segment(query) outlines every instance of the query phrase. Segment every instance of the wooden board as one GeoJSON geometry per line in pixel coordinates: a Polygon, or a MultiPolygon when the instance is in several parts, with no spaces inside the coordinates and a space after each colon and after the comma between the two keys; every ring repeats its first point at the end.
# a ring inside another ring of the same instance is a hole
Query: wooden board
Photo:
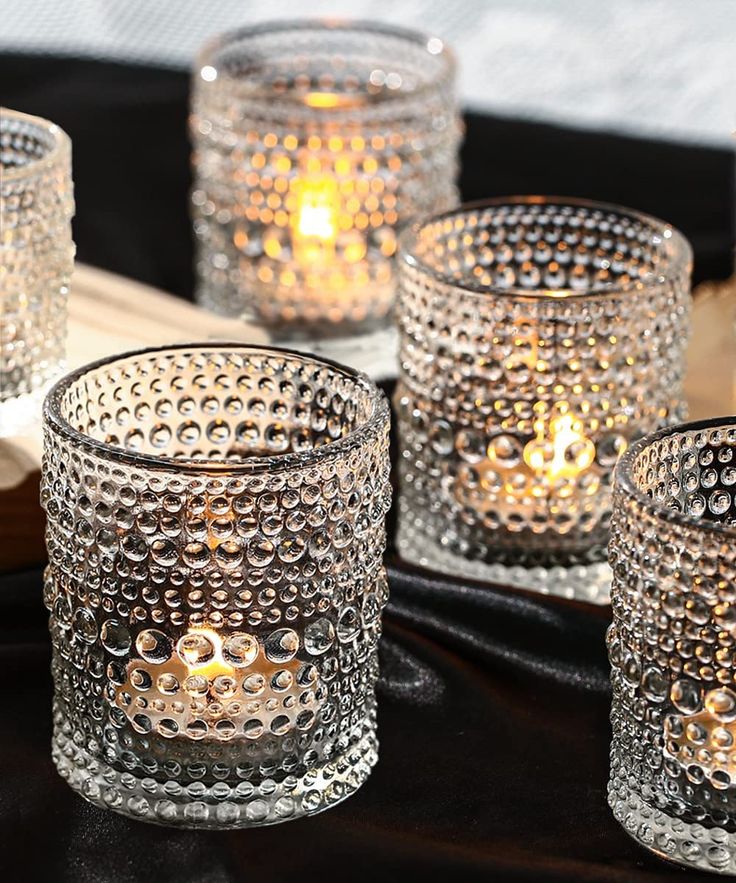
{"type": "MultiPolygon", "coordinates": [[[[239,321],[220,318],[171,296],[123,278],[84,266],[76,268],[70,304],[68,366],[72,368],[106,355],[141,346],[210,339],[266,342],[264,332],[239,321]]],[[[686,390],[692,419],[736,413],[736,281],[702,287],[697,294],[693,312],[693,334],[689,351],[686,390]]],[[[41,433],[39,424],[26,436],[0,440],[0,572],[38,564],[45,560],[43,540],[43,514],[37,501],[41,450],[41,433]]],[[[385,375],[385,357],[357,352],[351,357],[344,341],[343,361],[353,361],[355,366],[385,375]]],[[[387,346],[394,345],[387,336],[387,346]]]]}
{"type": "MultiPolygon", "coordinates": [[[[67,352],[67,367],[71,369],[105,356],[135,348],[196,340],[240,340],[251,343],[264,343],[268,339],[262,330],[231,319],[224,319],[171,295],[130,280],[83,265],[76,266],[70,295],[67,352]]],[[[28,428],[24,435],[11,438],[0,438],[0,572],[41,563],[45,557],[43,542],[43,515],[38,502],[41,453],[41,422],[28,428]]]]}
{"type": "Polygon", "coordinates": [[[692,335],[689,348],[685,390],[691,420],[736,414],[736,276],[724,284],[708,283],[700,286],[696,293],[692,317],[692,335]]]}

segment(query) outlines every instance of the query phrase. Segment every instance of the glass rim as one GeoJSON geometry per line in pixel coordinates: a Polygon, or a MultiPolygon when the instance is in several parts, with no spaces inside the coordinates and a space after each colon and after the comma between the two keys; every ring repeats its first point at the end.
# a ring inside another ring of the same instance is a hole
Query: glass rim
{"type": "Polygon", "coordinates": [[[705,518],[692,516],[666,506],[653,499],[636,485],[633,475],[634,462],[639,454],[652,444],[672,436],[689,432],[697,432],[712,429],[736,427],[736,415],[712,417],[696,421],[679,423],[664,427],[637,440],[625,451],[616,465],[614,475],[614,489],[625,492],[629,499],[635,500],[649,510],[658,520],[685,527],[689,527],[704,533],[710,532],[723,536],[736,537],[736,524],[731,525],[705,518]]]}
{"type": "MultiPolygon", "coordinates": [[[[415,99],[453,80],[457,69],[456,57],[453,51],[443,39],[427,32],[366,19],[355,19],[339,17],[314,17],[316,18],[278,19],[225,31],[211,38],[202,45],[195,58],[194,73],[198,80],[214,86],[219,80],[234,87],[247,85],[243,79],[226,73],[217,63],[217,53],[236,41],[265,34],[275,34],[282,31],[299,30],[310,30],[330,32],[350,31],[365,32],[374,35],[400,38],[426,51],[428,57],[442,61],[438,73],[416,90],[407,93],[397,89],[395,94],[385,96],[380,105],[388,106],[415,99]],[[205,67],[214,68],[217,77],[210,81],[205,81],[201,74],[205,67]],[[437,40],[439,45],[437,53],[429,49],[430,42],[437,40]]],[[[302,102],[288,98],[288,92],[276,99],[271,93],[257,88],[245,88],[249,97],[267,99],[275,106],[281,103],[293,110],[302,106],[302,102]]],[[[312,115],[328,118],[341,116],[357,110],[338,106],[316,108],[303,106],[312,115]]],[[[356,109],[362,111],[375,109],[376,105],[368,105],[356,109]]]]}
{"type": "Polygon", "coordinates": [[[465,203],[442,213],[422,218],[403,230],[399,237],[397,258],[399,267],[405,264],[433,279],[470,297],[509,297],[543,303],[579,299],[609,298],[618,295],[630,295],[657,287],[692,263],[692,248],[686,237],[674,226],[654,216],[617,204],[575,197],[540,195],[510,195],[465,203]],[[651,279],[633,281],[623,285],[612,283],[607,287],[578,289],[565,288],[545,289],[529,289],[516,286],[508,287],[474,284],[470,279],[459,281],[444,273],[433,268],[415,254],[420,233],[430,224],[484,210],[518,205],[563,207],[568,206],[599,210],[631,218],[643,223],[673,243],[675,253],[665,273],[658,273],[651,279]]]}
{"type": "Polygon", "coordinates": [[[377,433],[381,425],[390,419],[388,402],[379,387],[363,372],[321,356],[281,347],[238,342],[214,341],[163,345],[132,350],[113,354],[83,365],[59,379],[48,392],[43,402],[43,426],[78,447],[92,452],[104,459],[137,467],[176,473],[242,475],[281,472],[312,467],[324,461],[346,455],[377,433]],[[331,368],[369,394],[371,413],[345,436],[303,452],[288,452],[229,459],[174,457],[134,451],[93,438],[86,433],[75,429],[61,411],[61,398],[72,385],[92,371],[137,357],[174,352],[246,351],[250,353],[290,357],[322,367],[331,368]]]}
{"type": "Polygon", "coordinates": [[[4,127],[4,121],[10,119],[25,123],[34,126],[54,139],[53,146],[41,157],[17,166],[5,166],[1,164],[3,183],[10,181],[31,177],[55,165],[60,159],[64,158],[70,154],[71,140],[65,131],[57,124],[45,118],[0,106],[0,132],[4,127]]]}

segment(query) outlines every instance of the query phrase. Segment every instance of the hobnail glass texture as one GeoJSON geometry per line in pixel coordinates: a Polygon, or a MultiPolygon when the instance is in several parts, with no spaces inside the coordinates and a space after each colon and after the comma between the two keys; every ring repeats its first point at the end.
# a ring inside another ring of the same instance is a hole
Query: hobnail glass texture
{"type": "Polygon", "coordinates": [[[318,21],[271,23],[223,35],[203,48],[194,73],[191,128],[195,182],[191,201],[197,250],[198,300],[215,312],[259,321],[281,338],[342,336],[372,331],[386,325],[394,297],[393,265],[398,231],[416,217],[448,209],[457,203],[456,178],[460,125],[453,89],[455,64],[440,39],[378,24],[318,21]]]}
{"type": "Polygon", "coordinates": [[[404,558],[436,569],[599,602],[607,601],[610,576],[605,560],[614,464],[632,439],[682,418],[684,353],[689,329],[691,252],[682,236],[666,224],[626,209],[567,199],[532,197],[500,200],[462,208],[427,221],[405,234],[400,248],[397,316],[400,333],[400,370],[395,399],[400,440],[399,550],[404,558]]]}
{"type": "Polygon", "coordinates": [[[34,397],[59,371],[65,352],[67,298],[74,254],[70,221],[74,212],[70,140],[56,125],[43,119],[0,107],[0,229],[2,237],[2,273],[0,277],[0,435],[11,433],[35,402],[34,397]]]}
{"type": "Polygon", "coordinates": [[[319,812],[347,797],[363,783],[377,759],[375,690],[378,642],[388,587],[381,559],[385,544],[384,518],[390,504],[387,401],[368,379],[348,369],[296,353],[231,344],[199,344],[127,354],[88,366],[57,383],[46,400],[42,500],[47,516],[48,567],[44,584],[53,646],[54,710],[53,758],[61,775],[89,801],[130,816],[164,824],[216,828],[264,825],[319,812]]]}
{"type": "Polygon", "coordinates": [[[617,470],[610,547],[613,620],[607,635],[613,690],[611,718],[613,733],[609,802],[617,819],[636,840],[659,855],[684,865],[727,874],[736,874],[736,561],[736,418],[720,418],[706,422],[677,426],[640,441],[622,459],[617,470]]]}

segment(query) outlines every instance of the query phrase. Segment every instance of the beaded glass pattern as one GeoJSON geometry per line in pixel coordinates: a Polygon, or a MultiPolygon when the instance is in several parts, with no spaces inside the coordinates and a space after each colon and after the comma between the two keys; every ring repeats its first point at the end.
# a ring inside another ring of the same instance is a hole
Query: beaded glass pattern
{"type": "Polygon", "coordinates": [[[390,505],[387,402],[369,380],[351,370],[295,353],[233,344],[205,344],[132,353],[88,366],[57,383],[46,400],[42,501],[48,517],[45,601],[50,613],[55,691],[53,757],[62,776],[89,801],[150,822],[212,828],[263,825],[318,812],[349,796],[364,782],[377,758],[375,699],[378,642],[388,589],[381,559],[385,544],[384,517],[390,505]]]}
{"type": "Polygon", "coordinates": [[[457,200],[455,184],[460,126],[453,92],[454,62],[440,39],[377,24],[316,21],[267,24],[224,35],[203,49],[195,71],[191,122],[196,180],[192,197],[200,302],[219,313],[257,319],[281,337],[341,335],[372,330],[386,324],[393,301],[393,263],[398,230],[416,217],[450,208],[457,200]]]}
{"type": "Polygon", "coordinates": [[[602,602],[607,601],[610,576],[605,560],[613,466],[631,439],[679,419],[683,411],[682,382],[689,321],[691,252],[685,238],[666,224],[625,209],[573,200],[532,197],[490,201],[433,218],[405,234],[400,248],[397,314],[401,337],[400,372],[395,396],[400,442],[399,550],[406,559],[445,571],[602,602]]]}
{"type": "Polygon", "coordinates": [[[70,140],[56,125],[46,120],[2,108],[0,112],[0,230],[2,234],[2,273],[0,277],[0,435],[14,431],[24,412],[40,405],[33,397],[59,371],[65,352],[67,298],[74,254],[70,223],[74,209],[71,170],[70,140]]]}
{"type": "Polygon", "coordinates": [[[664,430],[637,443],[618,464],[610,545],[613,619],[607,637],[612,673],[613,699],[611,717],[613,732],[609,802],[617,819],[634,838],[654,852],[680,863],[727,874],[736,874],[736,530],[736,419],[723,418],[664,430]]]}

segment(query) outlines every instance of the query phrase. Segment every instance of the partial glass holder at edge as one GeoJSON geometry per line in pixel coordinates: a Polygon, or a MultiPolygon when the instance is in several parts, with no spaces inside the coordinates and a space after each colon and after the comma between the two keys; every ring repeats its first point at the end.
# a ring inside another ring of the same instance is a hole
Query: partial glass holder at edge
{"type": "Polygon", "coordinates": [[[455,67],[452,55],[440,39],[378,23],[318,20],[268,23],[222,35],[203,48],[194,72],[191,130],[195,179],[192,200],[199,302],[216,312],[263,325],[275,341],[322,341],[322,348],[363,335],[371,348],[383,351],[396,349],[390,318],[394,297],[394,261],[398,232],[417,217],[451,208],[457,201],[455,182],[461,127],[454,91],[455,67]]]}
{"type": "Polygon", "coordinates": [[[385,398],[364,375],[317,358],[283,350],[209,343],[148,350],[113,357],[79,369],[55,385],[46,400],[41,500],[47,515],[48,565],[44,590],[53,648],[54,712],[53,760],[71,787],[92,803],[135,818],[172,826],[227,828],[267,825],[320,812],[351,795],[365,781],[377,759],[375,682],[378,674],[377,647],[388,590],[382,560],[390,498],[388,444],[389,410],[385,398]]]}
{"type": "Polygon", "coordinates": [[[400,336],[400,372],[395,395],[399,440],[398,550],[406,560],[444,572],[597,603],[608,602],[611,575],[606,560],[613,469],[619,456],[633,439],[684,417],[683,374],[689,327],[691,251],[685,239],[670,225],[628,209],[566,198],[518,197],[467,206],[429,220],[406,232],[400,243],[397,318],[400,336]]]}
{"type": "Polygon", "coordinates": [[[74,256],[71,222],[74,211],[70,139],[58,126],[48,120],[0,107],[0,232],[2,236],[0,288],[0,436],[22,434],[38,423],[44,392],[63,367],[67,322],[67,300],[74,256]]]}
{"type": "Polygon", "coordinates": [[[618,463],[610,544],[613,581],[611,596],[613,619],[607,635],[613,693],[611,715],[613,733],[608,801],[618,822],[645,848],[682,866],[731,875],[736,874],[736,574],[736,419],[730,416],[665,429],[636,443],[618,463]]]}

